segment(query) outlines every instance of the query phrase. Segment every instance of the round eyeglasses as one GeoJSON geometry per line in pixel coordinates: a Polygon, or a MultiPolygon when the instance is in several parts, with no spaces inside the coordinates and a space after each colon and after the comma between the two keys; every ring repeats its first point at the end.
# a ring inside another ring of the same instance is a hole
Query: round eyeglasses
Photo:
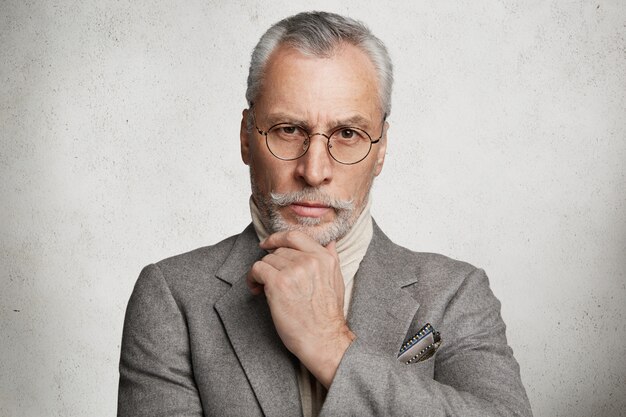
{"type": "Polygon", "coordinates": [[[378,143],[383,136],[386,114],[383,118],[380,136],[375,140],[364,130],[358,127],[342,126],[337,127],[327,135],[323,133],[309,133],[304,127],[290,123],[278,123],[272,126],[266,131],[262,131],[257,125],[254,110],[252,111],[255,127],[258,133],[265,136],[267,148],[274,157],[287,161],[295,160],[305,155],[310,147],[312,137],[318,135],[326,138],[328,152],[335,161],[347,165],[353,165],[365,159],[371,151],[372,145],[378,143]]]}

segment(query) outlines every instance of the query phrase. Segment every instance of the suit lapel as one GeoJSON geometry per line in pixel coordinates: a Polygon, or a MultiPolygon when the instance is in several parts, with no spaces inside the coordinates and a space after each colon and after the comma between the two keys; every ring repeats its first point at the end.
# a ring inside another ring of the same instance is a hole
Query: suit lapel
{"type": "Polygon", "coordinates": [[[258,240],[252,226],[249,226],[238,238],[226,260],[217,273],[217,277],[231,284],[231,289],[216,303],[215,308],[223,323],[228,336],[264,414],[268,416],[280,416],[293,415],[295,410],[301,410],[294,356],[286,349],[276,332],[266,300],[264,296],[253,296],[247,288],[245,277],[252,264],[266,253],[258,248],[258,240]]]}
{"type": "Polygon", "coordinates": [[[354,333],[377,351],[395,355],[400,349],[420,305],[404,288],[417,282],[417,275],[413,269],[413,265],[402,261],[401,251],[407,250],[392,243],[374,222],[374,231],[371,243],[355,277],[354,286],[351,303],[348,315],[348,324],[354,333]]]}

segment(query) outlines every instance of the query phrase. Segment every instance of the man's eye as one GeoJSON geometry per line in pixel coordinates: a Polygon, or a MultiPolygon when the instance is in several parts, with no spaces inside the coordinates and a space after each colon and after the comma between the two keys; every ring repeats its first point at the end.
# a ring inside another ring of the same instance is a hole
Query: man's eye
{"type": "Polygon", "coordinates": [[[292,135],[296,133],[297,129],[297,127],[293,126],[284,126],[281,128],[282,132],[288,135],[292,135]]]}
{"type": "Polygon", "coordinates": [[[270,135],[274,138],[283,140],[284,141],[293,141],[295,142],[303,140],[306,136],[302,129],[295,125],[284,124],[277,126],[270,131],[270,135]]]}
{"type": "Polygon", "coordinates": [[[350,129],[342,129],[340,133],[342,139],[351,139],[355,138],[356,134],[356,133],[354,130],[350,129]]]}

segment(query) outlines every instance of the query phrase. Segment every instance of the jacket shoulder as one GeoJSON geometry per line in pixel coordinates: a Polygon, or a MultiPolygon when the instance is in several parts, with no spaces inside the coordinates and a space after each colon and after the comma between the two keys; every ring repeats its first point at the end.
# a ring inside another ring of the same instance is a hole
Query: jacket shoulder
{"type": "Polygon", "coordinates": [[[464,261],[458,260],[442,254],[425,252],[412,252],[415,264],[417,265],[421,272],[436,275],[444,274],[448,277],[464,277],[478,269],[470,263],[464,261]]]}
{"type": "Polygon", "coordinates": [[[161,260],[144,268],[144,272],[149,270],[153,272],[149,276],[156,275],[163,280],[168,290],[176,301],[180,308],[185,309],[184,306],[202,299],[208,300],[217,297],[230,286],[215,277],[216,273],[230,253],[239,235],[233,235],[213,245],[202,247],[161,260]]]}
{"type": "Polygon", "coordinates": [[[442,279],[449,281],[453,280],[462,280],[466,276],[477,270],[477,268],[470,264],[438,253],[422,252],[412,250],[397,244],[387,237],[374,221],[374,238],[371,245],[372,249],[371,253],[375,256],[380,257],[380,262],[385,266],[397,270],[399,266],[406,271],[411,271],[418,276],[430,281],[442,279]]]}
{"type": "MultiPolygon", "coordinates": [[[[444,302],[450,301],[460,289],[467,285],[469,279],[476,274],[484,275],[484,271],[467,262],[461,261],[442,254],[435,253],[414,251],[392,243],[393,247],[393,256],[389,256],[394,262],[404,266],[404,271],[415,278],[414,284],[407,288],[410,292],[414,292],[416,297],[422,299],[424,294],[437,295],[437,299],[444,302]]],[[[484,284],[488,285],[488,281],[485,276],[484,284]]]]}
{"type": "Polygon", "coordinates": [[[404,265],[406,269],[413,270],[418,276],[429,277],[429,280],[438,279],[453,280],[462,279],[478,269],[472,264],[452,258],[448,256],[436,253],[415,251],[399,245],[393,242],[385,236],[379,245],[381,255],[389,262],[399,265],[404,265]]]}

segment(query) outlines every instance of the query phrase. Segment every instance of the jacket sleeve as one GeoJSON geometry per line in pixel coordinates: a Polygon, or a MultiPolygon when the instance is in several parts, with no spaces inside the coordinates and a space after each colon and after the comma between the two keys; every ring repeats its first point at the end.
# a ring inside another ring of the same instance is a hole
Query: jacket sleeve
{"type": "Polygon", "coordinates": [[[125,318],[121,350],[118,404],[118,417],[161,416],[202,416],[202,409],[191,366],[189,342],[186,322],[158,266],[149,264],[141,273],[129,301],[125,318]]]}
{"type": "Polygon", "coordinates": [[[490,417],[501,416],[533,416],[519,373],[519,367],[506,340],[504,323],[500,315],[500,304],[489,288],[487,277],[482,270],[474,269],[465,279],[446,307],[441,328],[443,343],[435,355],[424,362],[409,365],[398,363],[395,354],[376,352],[357,338],[345,353],[329,391],[320,416],[464,416],[490,417]],[[427,368],[433,365],[434,360],[434,380],[427,368]]]}

